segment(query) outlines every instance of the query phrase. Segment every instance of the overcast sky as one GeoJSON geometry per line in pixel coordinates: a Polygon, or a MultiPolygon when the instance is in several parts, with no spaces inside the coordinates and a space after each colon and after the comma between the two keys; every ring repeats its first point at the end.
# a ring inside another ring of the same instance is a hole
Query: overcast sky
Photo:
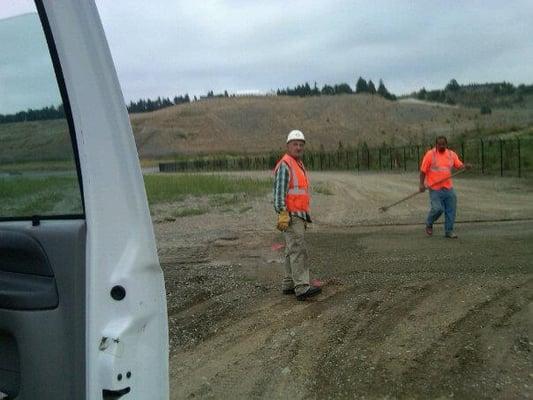
{"type": "MultiPolygon", "coordinates": [[[[163,96],[204,94],[208,91],[237,93],[248,92],[264,92],[308,82],[312,85],[315,81],[320,85],[347,82],[353,87],[359,75],[376,83],[382,78],[390,92],[404,94],[423,88],[429,89],[442,88],[454,77],[459,83],[508,81],[516,84],[533,82],[533,0],[478,0],[474,1],[386,0],[278,0],[262,1],[240,0],[208,0],[194,1],[172,0],[96,0],[122,86],[126,101],[163,96]]],[[[23,12],[29,0],[0,0],[0,14],[23,12]]]]}
{"type": "Polygon", "coordinates": [[[388,1],[308,0],[233,1],[211,0],[194,1],[160,0],[150,2],[126,0],[96,0],[123,87],[126,99],[178,94],[204,94],[209,90],[234,92],[263,91],[315,81],[319,84],[348,82],[353,88],[359,75],[376,83],[381,77],[389,90],[396,94],[404,94],[422,88],[443,88],[453,77],[461,83],[496,81],[508,81],[516,84],[533,82],[533,0],[510,1],[492,0],[464,1],[392,0],[388,1]]]}

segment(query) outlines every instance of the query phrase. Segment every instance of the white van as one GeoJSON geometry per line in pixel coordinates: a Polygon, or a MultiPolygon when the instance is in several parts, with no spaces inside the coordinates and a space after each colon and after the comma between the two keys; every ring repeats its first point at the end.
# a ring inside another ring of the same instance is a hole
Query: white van
{"type": "Polygon", "coordinates": [[[34,400],[85,399],[168,399],[168,343],[166,297],[140,166],[125,104],[96,7],[92,0],[26,1],[2,2],[0,9],[0,399],[34,400]]]}

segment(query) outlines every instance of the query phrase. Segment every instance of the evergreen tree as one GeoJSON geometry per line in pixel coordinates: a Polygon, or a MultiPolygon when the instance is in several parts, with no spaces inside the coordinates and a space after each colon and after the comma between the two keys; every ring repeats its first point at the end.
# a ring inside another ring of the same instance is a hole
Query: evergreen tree
{"type": "Polygon", "coordinates": [[[446,85],[445,90],[448,91],[456,92],[456,91],[460,90],[460,86],[456,80],[455,79],[451,79],[449,83],[446,85]]]}
{"type": "Polygon", "coordinates": [[[366,81],[361,77],[360,76],[356,84],[356,94],[364,93],[368,93],[368,85],[366,81]]]}
{"type": "Polygon", "coordinates": [[[368,93],[372,94],[376,94],[376,89],[374,84],[371,79],[370,81],[369,79],[368,84],[368,93]]]}
{"type": "Polygon", "coordinates": [[[352,88],[346,83],[340,83],[342,84],[335,85],[334,90],[336,95],[337,94],[352,94],[353,92],[352,88]]]}
{"type": "Polygon", "coordinates": [[[427,96],[427,92],[425,88],[423,87],[418,93],[416,96],[419,100],[426,100],[427,96]]]}
{"type": "Polygon", "coordinates": [[[312,93],[310,93],[314,96],[318,96],[320,95],[320,91],[317,86],[317,82],[315,80],[314,84],[314,88],[313,86],[312,93]]]}
{"type": "Polygon", "coordinates": [[[312,94],[311,88],[308,82],[306,82],[304,88],[303,96],[311,96],[312,94]]]}
{"type": "Polygon", "coordinates": [[[386,88],[382,80],[383,79],[380,79],[378,88],[377,93],[386,99],[391,100],[396,100],[396,96],[392,95],[386,88]]]}
{"type": "Polygon", "coordinates": [[[333,87],[329,85],[325,84],[327,85],[324,85],[321,91],[321,94],[324,95],[334,95],[335,93],[335,91],[333,87]]]}

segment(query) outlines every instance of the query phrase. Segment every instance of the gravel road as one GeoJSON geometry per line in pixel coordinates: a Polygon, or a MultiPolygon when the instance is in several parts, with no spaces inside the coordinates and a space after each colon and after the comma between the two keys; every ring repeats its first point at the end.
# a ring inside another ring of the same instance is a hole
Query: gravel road
{"type": "MultiPolygon", "coordinates": [[[[301,302],[280,293],[282,237],[275,229],[270,194],[259,198],[242,197],[236,205],[211,208],[207,214],[171,219],[163,214],[154,216],[156,235],[167,286],[171,349],[171,398],[292,399],[424,399],[433,398],[490,399],[533,399],[533,188],[528,181],[511,178],[460,177],[455,184],[459,199],[457,240],[444,239],[441,225],[436,225],[434,237],[425,237],[422,224],[429,203],[425,193],[382,214],[377,208],[392,203],[417,189],[417,174],[356,174],[340,173],[311,173],[314,186],[313,211],[314,221],[307,233],[311,272],[324,286],[323,293],[311,301],[301,302]]],[[[246,175],[269,176],[265,173],[251,172],[246,175]]]]}

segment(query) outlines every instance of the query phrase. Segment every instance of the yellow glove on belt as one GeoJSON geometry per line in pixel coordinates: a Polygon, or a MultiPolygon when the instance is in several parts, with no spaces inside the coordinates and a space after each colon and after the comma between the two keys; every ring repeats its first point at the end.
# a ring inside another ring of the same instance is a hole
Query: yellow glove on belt
{"type": "Polygon", "coordinates": [[[290,222],[290,216],[288,211],[281,211],[278,216],[277,229],[281,231],[285,231],[288,229],[290,222]]]}

